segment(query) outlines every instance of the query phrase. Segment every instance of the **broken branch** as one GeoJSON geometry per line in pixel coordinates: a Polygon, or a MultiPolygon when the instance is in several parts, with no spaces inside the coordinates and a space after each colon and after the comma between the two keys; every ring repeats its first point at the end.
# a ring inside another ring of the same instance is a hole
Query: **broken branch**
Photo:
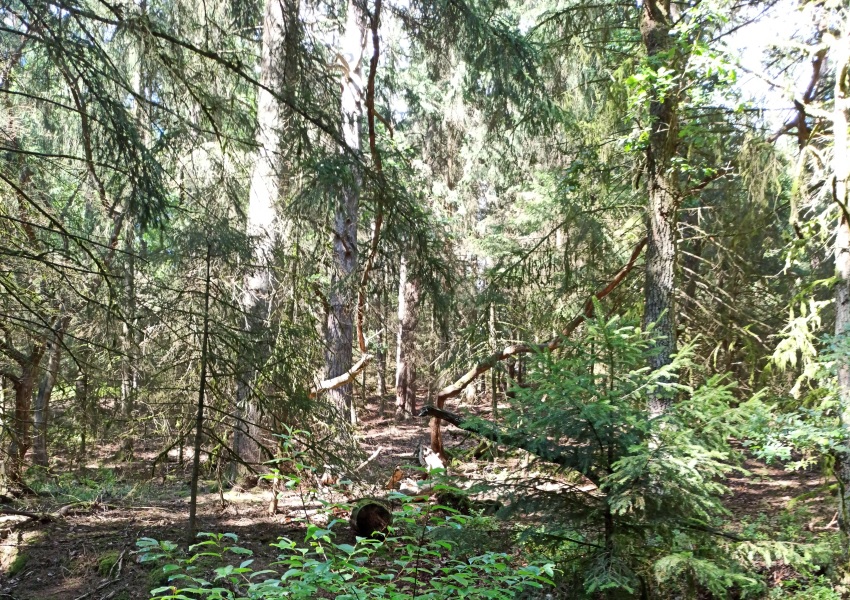
{"type": "Polygon", "coordinates": [[[594,302],[604,298],[620,285],[633,269],[639,256],[647,242],[647,238],[643,238],[634,249],[628,262],[623,266],[609,283],[587,299],[582,311],[567,324],[561,334],[542,344],[518,344],[509,346],[489,356],[480,362],[453,383],[439,391],[437,395],[437,406],[443,406],[445,400],[456,396],[473,381],[479,376],[486,372],[505,359],[520,354],[557,349],[586,319],[593,317],[594,311],[594,302]]]}
{"type": "Polygon", "coordinates": [[[374,355],[368,354],[364,354],[348,371],[338,376],[324,380],[318,383],[315,388],[310,391],[309,398],[315,398],[321,393],[344,385],[352,381],[372,359],[374,355]]]}

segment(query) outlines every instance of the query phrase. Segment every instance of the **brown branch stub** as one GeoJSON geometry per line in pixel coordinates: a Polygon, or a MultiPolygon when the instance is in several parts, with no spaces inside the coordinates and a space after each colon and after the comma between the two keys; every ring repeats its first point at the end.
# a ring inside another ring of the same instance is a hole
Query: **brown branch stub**
{"type": "Polygon", "coordinates": [[[309,396],[314,399],[320,394],[329,390],[337,388],[351,382],[369,363],[373,359],[373,355],[369,354],[364,354],[348,371],[336,377],[324,380],[318,383],[310,392],[309,396]]]}

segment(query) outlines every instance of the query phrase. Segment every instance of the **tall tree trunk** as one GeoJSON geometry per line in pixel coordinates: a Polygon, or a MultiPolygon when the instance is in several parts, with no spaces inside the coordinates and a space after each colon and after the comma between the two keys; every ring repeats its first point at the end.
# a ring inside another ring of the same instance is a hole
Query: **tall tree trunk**
{"type": "Polygon", "coordinates": [[[59,318],[55,326],[49,348],[49,354],[47,370],[39,385],[38,392],[33,407],[33,463],[38,466],[48,467],[47,438],[47,433],[50,397],[56,381],[61,361],[63,338],[71,317],[66,315],[59,318]]]}
{"type": "MultiPolygon", "coordinates": [[[[327,318],[325,353],[325,375],[328,379],[342,375],[351,369],[353,351],[355,274],[358,266],[357,232],[359,211],[360,175],[356,162],[348,155],[345,160],[350,164],[351,172],[341,180],[333,220],[333,241],[331,287],[328,299],[330,308],[327,318]]],[[[342,62],[341,128],[342,138],[348,148],[342,150],[345,155],[360,148],[360,123],[362,115],[361,96],[361,66],[365,45],[365,20],[351,0],[347,8],[346,24],[339,58],[342,62]]],[[[329,390],[329,397],[341,419],[352,423],[357,419],[353,404],[352,383],[329,390]]]]}
{"type": "MultiPolygon", "coordinates": [[[[646,169],[648,200],[648,240],[646,261],[644,326],[654,325],[658,351],[649,358],[649,365],[653,370],[669,365],[676,350],[675,308],[674,299],[677,214],[680,200],[676,192],[675,181],[670,169],[676,142],[676,90],[663,91],[654,88],[650,98],[650,133],[646,156],[646,169]]],[[[671,50],[670,28],[671,20],[669,3],[657,0],[647,0],[643,5],[641,27],[642,40],[650,61],[662,59],[671,50]]],[[[648,407],[650,416],[654,417],[664,413],[671,403],[671,398],[662,394],[651,396],[648,407]]]]}
{"type": "Polygon", "coordinates": [[[125,257],[127,261],[124,274],[126,293],[125,319],[122,326],[121,387],[121,412],[125,425],[125,431],[129,434],[123,439],[121,455],[124,460],[131,460],[133,453],[133,439],[134,433],[131,427],[132,418],[138,386],[138,356],[136,312],[135,242],[135,229],[133,219],[128,219],[125,236],[125,257]]]}
{"type": "Polygon", "coordinates": [[[388,324],[386,289],[386,277],[383,268],[381,269],[380,286],[375,295],[377,307],[376,308],[379,315],[380,321],[378,325],[376,361],[377,393],[379,397],[379,403],[381,416],[383,416],[385,405],[385,397],[387,394],[386,375],[387,353],[387,335],[386,331],[388,324]]]}
{"type": "MultiPolygon", "coordinates": [[[[498,352],[497,341],[497,329],[496,310],[495,303],[491,302],[489,306],[489,341],[491,352],[498,352]]],[[[494,368],[490,371],[491,403],[491,410],[492,418],[496,418],[498,411],[498,370],[494,368]]]]}
{"type": "Polygon", "coordinates": [[[396,420],[406,420],[411,417],[415,409],[417,387],[416,382],[415,334],[418,321],[417,313],[419,297],[419,291],[417,282],[408,276],[407,263],[406,259],[402,258],[399,271],[398,324],[397,352],[396,357],[396,405],[395,416],[396,420]]]}
{"type": "Polygon", "coordinates": [[[281,93],[294,61],[293,53],[298,43],[298,3],[293,0],[266,0],[263,26],[260,87],[257,102],[257,135],[258,155],[253,168],[250,187],[246,231],[253,242],[252,263],[245,278],[241,304],[244,316],[244,326],[252,352],[243,352],[237,384],[233,449],[239,460],[231,463],[231,477],[236,478],[245,473],[245,465],[255,466],[261,462],[261,429],[259,425],[261,414],[255,389],[259,371],[271,354],[271,343],[267,336],[272,309],[271,301],[274,285],[272,270],[273,253],[278,241],[279,220],[277,210],[284,164],[280,159],[280,134],[284,127],[285,113],[271,90],[281,93]]]}
{"type": "MultiPolygon", "coordinates": [[[[850,142],[848,138],[848,119],[850,115],[850,31],[844,31],[841,36],[835,38],[833,48],[836,66],[835,77],[833,123],[834,139],[833,168],[835,201],[838,205],[840,214],[835,243],[835,273],[836,279],[835,296],[835,336],[847,336],[850,325],[850,221],[848,217],[848,180],[850,176],[850,142]]],[[[840,524],[845,536],[850,539],[850,444],[845,443],[845,447],[838,454],[838,465],[840,524]]],[[[850,432],[850,366],[846,358],[838,368],[838,380],[841,397],[841,422],[844,429],[850,432]]]]}

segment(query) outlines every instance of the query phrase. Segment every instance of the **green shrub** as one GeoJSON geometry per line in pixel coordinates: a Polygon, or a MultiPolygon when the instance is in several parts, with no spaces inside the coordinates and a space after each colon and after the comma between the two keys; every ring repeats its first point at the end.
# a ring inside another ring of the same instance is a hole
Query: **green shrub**
{"type": "Polygon", "coordinates": [[[250,551],[235,545],[238,540],[234,534],[199,534],[205,540],[192,546],[188,558],[177,558],[173,544],[161,543],[147,538],[139,541],[143,560],[155,560],[167,555],[173,559],[163,568],[169,575],[169,585],[151,591],[156,600],[173,600],[186,598],[217,599],[264,599],[285,598],[309,600],[330,596],[341,600],[404,599],[434,600],[450,598],[509,600],[526,590],[552,585],[553,565],[547,562],[521,561],[505,553],[489,552],[472,556],[457,554],[454,542],[432,535],[441,528],[463,529],[470,519],[448,508],[414,503],[400,496],[403,503],[387,536],[383,539],[358,537],[354,545],[335,542],[337,527],[347,527],[347,522],[333,521],[325,528],[309,525],[303,542],[282,538],[274,545],[281,553],[273,569],[253,571],[250,551]],[[213,558],[217,564],[209,570],[196,565],[203,556],[213,558]]]}

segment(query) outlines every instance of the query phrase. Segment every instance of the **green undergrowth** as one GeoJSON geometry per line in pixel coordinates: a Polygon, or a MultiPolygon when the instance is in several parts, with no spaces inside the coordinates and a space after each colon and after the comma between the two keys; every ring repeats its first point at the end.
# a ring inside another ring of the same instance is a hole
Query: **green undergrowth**
{"type": "Polygon", "coordinates": [[[75,473],[49,474],[44,469],[34,468],[28,471],[26,480],[29,487],[41,496],[48,496],[61,503],[80,503],[116,501],[137,498],[155,499],[157,495],[157,488],[148,482],[135,482],[118,476],[112,468],[85,469],[75,473]]]}
{"type": "MultiPolygon", "coordinates": [[[[408,496],[396,495],[401,504],[386,535],[359,537],[347,543],[348,521],[332,519],[325,528],[308,523],[304,539],[281,538],[273,545],[279,556],[268,568],[256,569],[252,551],[239,546],[236,534],[199,534],[200,541],[183,554],[174,543],[144,537],[137,542],[141,561],[157,564],[155,571],[168,576],[168,583],[152,590],[151,594],[156,600],[199,599],[272,599],[276,598],[309,599],[327,597],[344,600],[468,598],[513,599],[531,591],[553,586],[555,574],[554,563],[532,556],[490,551],[470,554],[469,547],[459,542],[465,532],[483,531],[493,533],[493,525],[488,517],[463,515],[447,506],[413,502],[408,496]]],[[[330,508],[347,510],[351,507],[338,505],[330,508]]]]}

